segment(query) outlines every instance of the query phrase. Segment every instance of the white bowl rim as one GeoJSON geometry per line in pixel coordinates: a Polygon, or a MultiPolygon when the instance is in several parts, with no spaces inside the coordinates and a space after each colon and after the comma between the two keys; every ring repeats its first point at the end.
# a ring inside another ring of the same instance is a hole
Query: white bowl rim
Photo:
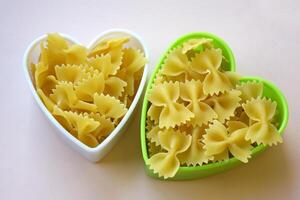
{"type": "MultiPolygon", "coordinates": [[[[54,117],[47,109],[38,95],[31,79],[28,64],[29,55],[34,47],[40,44],[40,41],[45,39],[47,36],[47,34],[38,37],[30,43],[25,52],[23,59],[23,68],[25,75],[25,77],[28,83],[35,100],[41,109],[42,111],[56,128],[71,141],[76,144],[76,146],[85,151],[89,153],[95,153],[99,152],[112,141],[112,139],[122,132],[120,131],[125,125],[129,118],[132,114],[140,98],[146,83],[149,65],[149,54],[147,46],[143,39],[137,34],[129,30],[123,29],[110,29],[103,32],[96,36],[90,43],[86,48],[89,48],[96,42],[103,37],[109,34],[116,33],[124,33],[129,35],[135,38],[139,42],[143,49],[142,50],[147,61],[147,63],[145,64],[143,73],[138,89],[132,102],[127,112],[115,129],[110,133],[108,137],[97,146],[93,148],[86,145],[70,134],[54,117]]],[[[70,36],[62,33],[57,33],[72,43],[81,45],[81,43],[74,39],[70,36]]]]}

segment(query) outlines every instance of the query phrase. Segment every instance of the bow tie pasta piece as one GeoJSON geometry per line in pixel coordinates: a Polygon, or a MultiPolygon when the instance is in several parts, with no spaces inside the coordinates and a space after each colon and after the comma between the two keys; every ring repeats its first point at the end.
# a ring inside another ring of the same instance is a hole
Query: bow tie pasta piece
{"type": "Polygon", "coordinates": [[[111,55],[110,54],[106,54],[106,55],[97,56],[89,59],[88,61],[89,65],[96,69],[100,71],[104,74],[104,78],[106,79],[111,75],[116,75],[117,71],[120,69],[120,65],[116,64],[113,64],[111,59],[111,55]]]}
{"type": "Polygon", "coordinates": [[[62,109],[79,109],[79,110],[95,112],[97,108],[97,106],[93,104],[89,103],[83,101],[78,99],[74,90],[73,83],[61,82],[55,87],[57,88],[53,89],[53,94],[50,95],[51,100],[52,100],[62,109]]]}
{"type": "Polygon", "coordinates": [[[263,84],[261,82],[249,81],[245,83],[243,83],[241,84],[236,86],[236,89],[240,91],[241,91],[241,98],[242,102],[246,102],[248,100],[252,100],[250,99],[255,98],[262,97],[263,91],[263,84]]]}
{"type": "Polygon", "coordinates": [[[114,128],[114,123],[109,119],[104,116],[102,116],[98,113],[90,113],[89,116],[90,117],[94,119],[94,120],[99,122],[100,124],[96,130],[92,132],[93,136],[94,134],[98,140],[101,141],[106,137],[113,131],[115,127],[114,128]]]}
{"type": "Polygon", "coordinates": [[[159,127],[162,128],[167,128],[174,127],[183,123],[185,123],[195,116],[191,111],[182,104],[175,102],[178,100],[180,92],[179,84],[178,82],[172,83],[174,82],[165,82],[165,83],[154,86],[153,87],[148,96],[148,100],[154,105],[163,107],[163,108],[159,116],[159,127]]]}
{"type": "Polygon", "coordinates": [[[247,124],[246,124],[241,121],[240,121],[230,120],[232,121],[227,121],[227,129],[229,133],[232,133],[237,130],[240,129],[248,127],[247,124]]]}
{"type": "Polygon", "coordinates": [[[126,37],[122,37],[124,38],[117,38],[107,39],[102,41],[95,47],[89,52],[88,57],[94,57],[98,55],[98,56],[105,55],[109,54],[111,57],[111,61],[114,66],[120,66],[122,62],[123,53],[122,49],[124,44],[128,42],[130,38],[126,37]]]}
{"type": "MultiPolygon", "coordinates": [[[[118,98],[122,96],[128,83],[117,77],[109,77],[109,78],[105,80],[105,88],[104,93],[114,97],[118,98]]],[[[125,102],[124,104],[126,104],[125,102]]]]}
{"type": "Polygon", "coordinates": [[[67,117],[70,121],[72,125],[77,132],[77,138],[81,141],[88,146],[93,147],[97,146],[99,143],[97,139],[92,133],[94,131],[100,126],[100,123],[91,118],[86,115],[80,114],[74,112],[68,111],[64,111],[67,117]]]}
{"type": "Polygon", "coordinates": [[[163,75],[175,77],[179,76],[182,74],[186,75],[187,74],[191,71],[190,68],[190,61],[189,61],[187,56],[183,53],[181,48],[177,48],[175,49],[169,53],[162,67],[161,72],[163,75]]]}
{"type": "Polygon", "coordinates": [[[55,105],[53,108],[52,114],[61,125],[75,137],[77,137],[77,135],[76,131],[73,126],[72,123],[69,118],[66,114],[66,112],[61,109],[57,106],[55,105]]]}
{"type": "Polygon", "coordinates": [[[72,46],[65,50],[64,51],[66,54],[66,64],[77,64],[77,65],[81,64],[86,63],[87,57],[87,50],[84,46],[78,45],[72,45],[72,46]]]}
{"type": "Polygon", "coordinates": [[[214,156],[214,160],[222,159],[220,160],[225,160],[229,158],[229,152],[235,157],[246,164],[251,156],[251,149],[252,147],[249,141],[245,140],[245,136],[247,132],[248,128],[242,128],[235,131],[231,133],[229,133],[225,126],[221,123],[219,121],[215,120],[211,126],[206,130],[206,134],[203,137],[204,148],[207,156],[214,156]]]}
{"type": "Polygon", "coordinates": [[[47,48],[43,48],[41,52],[41,58],[40,56],[41,61],[48,65],[49,67],[53,67],[56,65],[58,65],[65,64],[66,58],[66,52],[65,52],[68,48],[69,46],[67,41],[57,33],[50,33],[52,34],[48,34],[47,41],[47,48]]]}
{"type": "Polygon", "coordinates": [[[99,94],[95,94],[94,97],[94,102],[97,107],[97,110],[99,113],[107,118],[118,119],[124,116],[127,111],[127,110],[126,106],[117,99],[108,95],[99,94]]]}
{"type": "Polygon", "coordinates": [[[34,75],[35,83],[36,88],[42,88],[45,84],[47,81],[47,77],[49,74],[48,69],[48,65],[45,65],[45,64],[41,62],[41,63],[36,64],[35,67],[35,71],[34,75]]]}
{"type": "Polygon", "coordinates": [[[220,67],[222,62],[222,53],[220,49],[208,49],[195,55],[191,62],[191,69],[196,72],[202,74],[206,74],[205,78],[203,82],[203,89],[205,94],[210,94],[210,95],[222,93],[231,89],[232,87],[231,83],[227,76],[220,71],[219,70],[220,67]]]}
{"type": "Polygon", "coordinates": [[[152,104],[149,108],[147,114],[147,115],[150,119],[156,123],[159,123],[159,117],[161,112],[163,108],[163,107],[156,106],[152,104]]]}
{"type": "Polygon", "coordinates": [[[77,112],[65,111],[61,110],[59,107],[55,106],[52,113],[59,122],[75,137],[77,138],[85,144],[90,147],[94,147],[98,145],[99,143],[96,137],[92,134],[101,124],[93,119],[93,118],[88,117],[87,115],[76,113],[77,112]]]}
{"type": "Polygon", "coordinates": [[[90,57],[94,57],[97,55],[101,55],[106,54],[114,50],[115,49],[121,49],[123,45],[129,41],[131,39],[128,37],[123,37],[121,38],[117,38],[107,39],[103,40],[98,44],[89,52],[88,56],[90,57]]]}
{"type": "Polygon", "coordinates": [[[200,38],[196,39],[191,39],[186,42],[183,44],[182,53],[185,54],[192,50],[194,50],[198,48],[198,47],[202,45],[206,46],[210,48],[212,47],[212,44],[211,44],[213,40],[209,38],[200,38]]]}
{"type": "Polygon", "coordinates": [[[136,89],[135,86],[135,80],[136,80],[135,76],[138,75],[140,76],[143,71],[143,68],[147,61],[144,56],[140,51],[132,48],[126,48],[124,49],[123,50],[123,58],[120,71],[117,75],[119,77],[127,82],[127,85],[125,89],[126,93],[130,96],[134,95],[136,89]]]}
{"type": "Polygon", "coordinates": [[[224,74],[229,80],[232,86],[235,86],[240,83],[240,81],[242,77],[241,75],[235,72],[229,71],[225,71],[224,74]]]}
{"type": "Polygon", "coordinates": [[[197,164],[201,166],[202,165],[205,163],[207,164],[210,160],[213,160],[213,156],[209,156],[205,154],[205,151],[203,147],[204,145],[200,140],[202,139],[202,135],[206,132],[205,131],[203,127],[198,127],[197,125],[192,131],[192,141],[190,146],[187,151],[186,151],[179,155],[180,162],[183,164],[187,164],[187,166],[193,165],[191,166],[196,166],[197,164]]]}
{"type": "Polygon", "coordinates": [[[239,101],[240,103],[241,97],[240,99],[241,92],[233,89],[218,96],[212,96],[206,100],[207,103],[212,106],[214,111],[216,112],[218,116],[218,120],[222,123],[227,119],[228,119],[234,115],[236,108],[240,105],[239,101]]]}
{"type": "Polygon", "coordinates": [[[115,76],[119,69],[120,69],[120,65],[116,65],[111,62],[111,58],[110,54],[106,54],[106,55],[99,56],[89,59],[89,63],[93,68],[102,72],[104,76],[105,82],[105,89],[104,93],[109,95],[111,96],[120,97],[124,91],[124,89],[127,85],[127,82],[126,82],[119,78],[115,76]]]}
{"type": "Polygon", "coordinates": [[[68,48],[68,43],[59,35],[55,33],[51,33],[53,34],[48,34],[47,41],[46,40],[47,46],[46,48],[44,42],[41,42],[40,47],[41,53],[39,58],[39,62],[35,65],[35,75],[34,73],[36,87],[38,88],[42,88],[45,84],[48,84],[47,80],[47,76],[55,74],[54,73],[54,66],[57,65],[65,64],[65,52],[68,48]]]}
{"type": "Polygon", "coordinates": [[[180,83],[180,97],[185,101],[189,102],[188,106],[187,107],[189,110],[195,114],[195,117],[191,119],[190,123],[195,127],[196,126],[202,126],[202,124],[206,124],[210,121],[211,121],[215,118],[217,118],[217,114],[215,112],[210,106],[203,102],[200,102],[203,100],[208,96],[204,94],[203,90],[203,86],[201,82],[202,81],[198,81],[192,80],[190,81],[185,81],[184,83],[180,83]]]}
{"type": "Polygon", "coordinates": [[[75,91],[78,98],[85,101],[92,102],[95,93],[102,93],[104,90],[105,85],[104,78],[103,74],[101,73],[97,73],[99,74],[95,74],[92,76],[77,83],[74,87],[75,87],[75,91]]]}
{"type": "Polygon", "coordinates": [[[55,103],[46,95],[45,94],[43,91],[44,90],[38,89],[37,88],[37,93],[48,110],[48,111],[52,112],[53,110],[54,105],[55,107],[55,103]]]}
{"type": "Polygon", "coordinates": [[[167,77],[167,79],[177,81],[183,81],[187,79],[193,79],[191,78],[198,79],[203,79],[203,75],[200,74],[195,72],[191,69],[191,64],[186,54],[182,53],[182,48],[176,48],[170,52],[165,60],[161,70],[160,72],[162,75],[167,77]]]}
{"type": "Polygon", "coordinates": [[[56,65],[55,68],[55,72],[57,80],[59,81],[76,82],[86,78],[88,78],[89,74],[83,65],[66,65],[62,64],[64,65],[56,65]]]}
{"type": "Polygon", "coordinates": [[[158,138],[159,142],[162,148],[168,152],[161,152],[154,155],[148,160],[146,161],[147,165],[150,165],[150,169],[154,169],[154,173],[158,173],[159,176],[163,176],[165,179],[171,177],[175,176],[175,175],[179,168],[180,164],[179,160],[177,156],[179,154],[184,152],[188,149],[191,144],[191,136],[171,129],[167,129],[167,130],[160,132],[158,138]]]}
{"type": "Polygon", "coordinates": [[[250,125],[248,132],[247,130],[246,138],[247,140],[251,140],[252,143],[256,142],[258,144],[271,145],[269,146],[275,145],[278,143],[282,143],[282,138],[277,129],[271,122],[275,114],[276,110],[277,103],[273,102],[269,99],[263,98],[264,99],[256,98],[258,99],[253,99],[249,101],[242,105],[248,117],[253,121],[252,125],[250,125]]]}
{"type": "Polygon", "coordinates": [[[147,130],[150,130],[148,131],[146,136],[149,141],[157,145],[159,145],[158,136],[160,132],[162,129],[161,129],[157,126],[155,126],[153,127],[147,130]]]}
{"type": "Polygon", "coordinates": [[[46,43],[47,44],[46,48],[44,44],[42,41],[40,48],[41,48],[41,52],[39,60],[39,64],[40,63],[48,67],[47,72],[48,75],[52,75],[54,72],[54,66],[58,65],[69,64],[83,64],[85,61],[87,56],[87,52],[86,48],[80,45],[72,45],[70,48],[68,42],[58,34],[57,33],[48,34],[48,35],[46,43]]]}

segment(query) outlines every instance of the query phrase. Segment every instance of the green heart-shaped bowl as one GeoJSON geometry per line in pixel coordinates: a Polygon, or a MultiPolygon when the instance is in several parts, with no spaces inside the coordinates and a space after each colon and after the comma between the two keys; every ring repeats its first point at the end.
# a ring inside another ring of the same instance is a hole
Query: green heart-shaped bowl
{"type": "MultiPolygon", "coordinates": [[[[178,46],[190,39],[201,38],[203,37],[208,38],[212,38],[215,46],[221,48],[224,56],[229,61],[227,66],[224,66],[224,70],[229,71],[235,71],[235,62],[233,54],[231,50],[227,44],[221,39],[209,33],[196,32],[191,34],[185,35],[174,42],[167,50],[161,58],[153,73],[147,86],[146,92],[143,103],[141,119],[141,145],[144,164],[149,158],[147,147],[146,134],[146,124],[147,112],[149,105],[149,103],[146,96],[151,88],[157,73],[162,66],[168,52],[178,46]]],[[[219,173],[226,171],[244,163],[235,158],[231,158],[225,161],[207,164],[201,166],[189,167],[180,167],[178,171],[174,177],[167,179],[168,180],[187,180],[200,178],[219,173]]],[[[277,102],[277,110],[276,119],[279,124],[279,131],[282,135],[288,121],[288,105],[286,100],[283,94],[276,86],[269,82],[261,78],[255,77],[246,77],[241,80],[243,82],[252,80],[258,81],[263,83],[264,91],[263,95],[277,102]]],[[[252,149],[252,158],[264,151],[268,146],[260,145],[252,149]]],[[[151,169],[145,164],[145,170],[148,175],[154,178],[160,179],[156,173],[155,175],[151,169]]]]}

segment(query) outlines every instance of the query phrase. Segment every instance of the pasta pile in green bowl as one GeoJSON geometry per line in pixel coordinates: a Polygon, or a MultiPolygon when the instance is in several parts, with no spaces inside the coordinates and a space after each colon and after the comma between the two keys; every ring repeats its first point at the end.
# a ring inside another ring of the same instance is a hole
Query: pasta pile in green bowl
{"type": "Polygon", "coordinates": [[[266,147],[282,143],[281,135],[287,123],[288,111],[286,100],[280,91],[272,84],[262,79],[253,77],[242,77],[235,72],[235,64],[233,55],[227,44],[217,37],[207,33],[193,33],[178,39],[168,50],[159,63],[148,85],[142,111],[141,128],[141,140],[143,156],[147,173],[152,177],[177,180],[182,180],[198,178],[222,172],[243,163],[247,163],[250,158],[263,151],[266,147]]]}

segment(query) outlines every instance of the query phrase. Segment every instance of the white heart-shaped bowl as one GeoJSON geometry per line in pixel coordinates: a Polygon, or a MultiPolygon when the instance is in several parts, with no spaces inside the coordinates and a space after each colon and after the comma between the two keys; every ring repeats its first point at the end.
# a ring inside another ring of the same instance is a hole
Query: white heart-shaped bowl
{"type": "MultiPolygon", "coordinates": [[[[29,85],[31,91],[35,100],[42,111],[51,123],[57,129],[57,133],[70,145],[82,155],[89,160],[95,162],[99,161],[102,158],[110,151],[124,132],[129,124],[133,114],[134,109],[135,109],[143,91],[146,82],[149,65],[147,64],[145,65],[144,70],[140,84],[132,103],[129,108],[127,112],[119,124],[105,140],[95,148],[88,147],[70,134],[53,116],[47,109],[44,105],[37,93],[33,83],[32,75],[30,71],[30,63],[36,63],[40,54],[40,46],[39,44],[47,39],[47,35],[43,35],[34,40],[28,47],[25,53],[23,60],[23,66],[26,79],[29,85]]],[[[93,40],[87,48],[92,48],[97,45],[100,40],[105,39],[119,37],[130,36],[130,41],[124,47],[134,47],[140,49],[144,54],[148,62],[149,56],[147,48],[143,40],[135,33],[127,30],[121,29],[111,29],[100,34],[93,40]]],[[[67,35],[59,33],[60,35],[66,39],[70,44],[81,44],[71,37],[67,35]]]]}

